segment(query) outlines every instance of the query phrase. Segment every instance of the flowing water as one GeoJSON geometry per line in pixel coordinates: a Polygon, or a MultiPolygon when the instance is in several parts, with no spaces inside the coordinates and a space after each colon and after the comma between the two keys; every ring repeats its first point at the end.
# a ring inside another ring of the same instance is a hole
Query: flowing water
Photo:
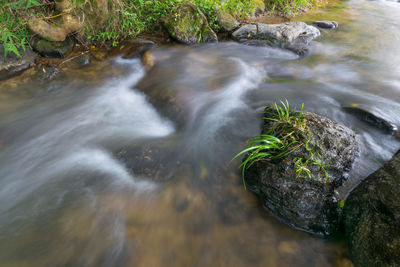
{"type": "Polygon", "coordinates": [[[160,47],[152,52],[158,64],[146,74],[138,59],[113,58],[105,61],[94,61],[88,66],[66,68],[51,80],[46,70],[29,70],[25,75],[0,83],[0,266],[350,266],[346,244],[341,237],[325,239],[291,229],[270,215],[252,193],[243,189],[237,161],[231,162],[231,158],[244,147],[246,139],[259,133],[261,125],[261,112],[265,106],[284,99],[298,107],[304,102],[306,110],[325,115],[355,130],[361,146],[361,155],[346,186],[350,188],[386,162],[400,146],[400,142],[343,111],[340,105],[357,104],[380,112],[396,123],[400,123],[400,3],[385,1],[355,1],[334,3],[326,10],[314,12],[298,19],[309,22],[316,19],[336,19],[341,27],[335,31],[322,31],[322,37],[314,41],[312,55],[301,59],[290,52],[266,47],[250,47],[230,42],[194,47],[160,47]]]}

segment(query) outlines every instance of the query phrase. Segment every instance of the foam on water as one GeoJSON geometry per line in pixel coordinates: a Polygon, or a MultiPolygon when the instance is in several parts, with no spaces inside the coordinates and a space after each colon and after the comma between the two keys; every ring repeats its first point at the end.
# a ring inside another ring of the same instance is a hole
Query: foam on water
{"type": "MultiPolygon", "coordinates": [[[[107,186],[127,186],[139,191],[148,191],[156,186],[150,182],[140,182],[121,163],[114,159],[109,151],[102,146],[110,140],[116,139],[120,142],[132,142],[136,140],[167,136],[174,131],[173,125],[168,121],[160,117],[155,110],[147,101],[145,96],[132,88],[143,75],[143,71],[138,60],[129,60],[117,59],[114,64],[123,64],[131,69],[131,74],[123,78],[112,80],[91,94],[88,98],[74,104],[69,108],[57,109],[61,104],[56,101],[48,104],[41,103],[40,109],[54,109],[54,114],[35,122],[33,127],[17,138],[2,153],[0,175],[0,201],[3,203],[0,208],[0,218],[7,211],[26,200],[30,195],[49,183],[68,183],[64,180],[76,177],[79,172],[83,172],[89,175],[104,177],[107,186]]],[[[59,194],[75,187],[73,178],[67,188],[57,188],[59,194]]],[[[29,117],[14,121],[16,125],[30,119],[29,117]]],[[[32,112],[38,107],[33,107],[32,112]]]]}

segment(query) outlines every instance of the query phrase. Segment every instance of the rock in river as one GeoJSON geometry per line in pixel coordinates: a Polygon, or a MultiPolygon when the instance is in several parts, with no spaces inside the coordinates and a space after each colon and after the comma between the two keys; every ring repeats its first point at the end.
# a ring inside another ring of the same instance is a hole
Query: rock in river
{"type": "MultiPolygon", "coordinates": [[[[325,117],[312,113],[304,112],[306,123],[311,134],[308,145],[301,146],[284,158],[273,162],[269,161],[258,161],[245,171],[245,180],[251,190],[260,196],[266,208],[284,222],[298,229],[320,235],[328,235],[336,231],[338,226],[338,200],[335,195],[335,191],[347,178],[347,174],[351,169],[359,150],[355,133],[350,129],[325,117]],[[312,149],[314,156],[322,165],[309,163],[306,167],[310,170],[311,176],[305,175],[298,176],[295,171],[296,162],[299,158],[306,159],[311,157],[307,147],[312,149]],[[325,166],[326,173],[322,170],[321,165],[325,166]]],[[[267,132],[275,124],[271,120],[265,119],[263,133],[267,132]]],[[[269,117],[269,112],[263,115],[269,117]]]]}
{"type": "Polygon", "coordinates": [[[164,19],[164,25],[172,38],[181,43],[189,45],[191,44],[211,42],[218,42],[217,36],[214,32],[209,25],[206,17],[195,4],[187,3],[179,8],[173,13],[164,19]]]}
{"type": "Polygon", "coordinates": [[[256,24],[247,24],[235,31],[232,35],[235,40],[252,45],[267,45],[285,48],[290,50],[300,55],[304,55],[308,53],[311,40],[319,36],[320,32],[316,27],[310,26],[303,22],[287,22],[280,24],[264,24],[260,23],[256,24]]]}
{"type": "Polygon", "coordinates": [[[0,45],[0,81],[11,77],[17,75],[26,69],[32,66],[38,55],[32,51],[29,47],[25,47],[25,50],[19,49],[18,51],[21,57],[19,57],[11,51],[8,52],[7,56],[5,56],[4,49],[3,45],[0,45]]]}
{"type": "Polygon", "coordinates": [[[370,106],[359,104],[351,104],[349,105],[342,105],[342,108],[347,112],[354,115],[361,120],[366,122],[389,134],[397,136],[398,134],[398,128],[394,122],[392,122],[390,118],[383,112],[370,106]]]}
{"type": "Polygon", "coordinates": [[[46,40],[39,37],[34,37],[31,43],[31,44],[35,51],[36,51],[44,57],[46,57],[53,58],[51,57],[59,58],[63,58],[69,55],[72,51],[75,44],[73,40],[72,39],[68,37],[63,41],[59,42],[46,40]]]}
{"type": "Polygon", "coordinates": [[[314,26],[325,29],[336,29],[338,27],[338,23],[335,21],[315,21],[313,24],[314,26]]]}
{"type": "Polygon", "coordinates": [[[354,263],[356,267],[373,266],[400,266],[400,164],[400,150],[392,159],[380,169],[368,177],[357,187],[352,191],[345,202],[344,211],[344,222],[346,234],[348,238],[351,255],[354,263]]]}

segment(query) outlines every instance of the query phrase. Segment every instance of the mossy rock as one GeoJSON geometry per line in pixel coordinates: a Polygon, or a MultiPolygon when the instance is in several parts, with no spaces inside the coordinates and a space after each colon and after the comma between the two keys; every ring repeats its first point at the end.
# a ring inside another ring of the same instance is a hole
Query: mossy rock
{"type": "Polygon", "coordinates": [[[177,41],[184,44],[193,44],[205,42],[217,42],[218,40],[216,35],[209,25],[207,19],[197,6],[189,3],[184,5],[179,8],[174,12],[164,19],[164,24],[170,36],[177,41]]]}
{"type": "Polygon", "coordinates": [[[263,13],[265,11],[266,7],[264,0],[253,0],[253,1],[255,8],[255,12],[256,14],[261,13],[263,13]]]}
{"type": "Polygon", "coordinates": [[[72,52],[75,43],[74,42],[71,38],[67,37],[64,41],[59,42],[46,40],[39,37],[36,37],[32,40],[31,45],[35,51],[36,51],[44,57],[46,57],[53,58],[51,57],[59,58],[63,58],[65,57],[72,52]]]}
{"type": "MultiPolygon", "coordinates": [[[[340,209],[338,207],[338,199],[335,192],[346,180],[359,151],[356,135],[351,129],[320,115],[304,111],[303,115],[305,119],[310,137],[306,145],[305,140],[299,140],[299,147],[283,158],[272,161],[266,160],[259,160],[245,170],[244,177],[249,189],[257,194],[262,200],[265,207],[282,221],[297,229],[323,236],[331,235],[338,230],[340,209]],[[309,174],[296,172],[296,163],[298,159],[305,160],[311,156],[307,147],[311,148],[314,154],[313,158],[321,164],[307,164],[309,174]],[[325,166],[323,171],[321,166],[325,166]]],[[[262,134],[268,134],[268,130],[279,122],[272,121],[271,109],[266,109],[262,134]]]]}
{"type": "Polygon", "coordinates": [[[350,194],[345,202],[344,211],[344,223],[346,234],[348,240],[351,256],[356,267],[373,266],[391,267],[392,266],[400,266],[400,159],[400,151],[398,151],[394,157],[381,168],[361,182],[350,194]]]}
{"type": "Polygon", "coordinates": [[[237,29],[240,25],[236,19],[230,14],[222,11],[218,11],[217,14],[217,22],[219,27],[222,32],[231,32],[237,29]]]}

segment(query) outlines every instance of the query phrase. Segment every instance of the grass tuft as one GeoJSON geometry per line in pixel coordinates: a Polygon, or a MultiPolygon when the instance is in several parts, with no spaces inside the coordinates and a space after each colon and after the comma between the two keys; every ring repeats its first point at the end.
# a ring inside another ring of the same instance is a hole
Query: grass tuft
{"type": "MultiPolygon", "coordinates": [[[[249,168],[258,161],[268,161],[272,163],[285,158],[298,149],[303,146],[310,155],[305,158],[295,157],[294,169],[297,178],[306,176],[312,179],[312,173],[310,169],[310,165],[316,165],[325,176],[325,181],[328,182],[328,176],[325,165],[315,157],[315,154],[309,144],[311,135],[307,126],[307,122],[303,114],[304,103],[301,105],[301,109],[298,111],[295,109],[291,111],[287,100],[280,105],[276,104],[264,110],[269,116],[264,119],[272,121],[271,125],[265,134],[258,135],[247,140],[247,148],[235,155],[233,160],[244,154],[246,155],[239,167],[242,169],[242,179],[244,188],[246,189],[245,176],[245,170],[249,168]]],[[[318,154],[319,158],[322,157],[318,154]]]]}

